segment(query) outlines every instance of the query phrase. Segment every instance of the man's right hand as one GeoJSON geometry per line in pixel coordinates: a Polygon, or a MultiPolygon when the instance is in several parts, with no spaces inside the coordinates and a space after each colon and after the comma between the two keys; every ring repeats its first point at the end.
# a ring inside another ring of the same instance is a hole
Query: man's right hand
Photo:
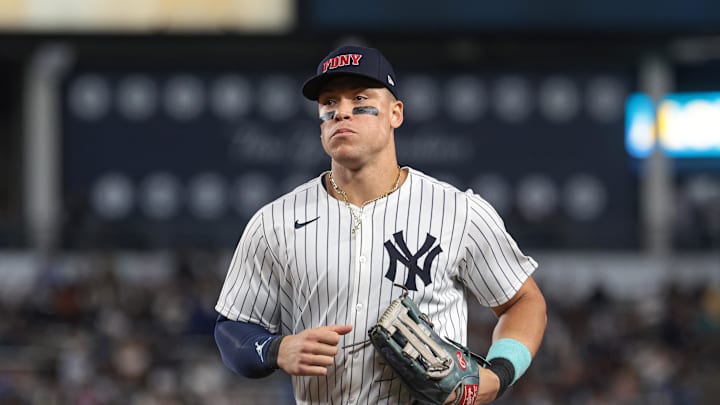
{"type": "Polygon", "coordinates": [[[352,330],[352,325],[336,325],[307,329],[297,334],[284,337],[280,344],[277,363],[279,367],[290,375],[299,376],[320,376],[327,375],[327,367],[334,365],[334,357],[338,352],[339,337],[348,333],[352,330]]]}

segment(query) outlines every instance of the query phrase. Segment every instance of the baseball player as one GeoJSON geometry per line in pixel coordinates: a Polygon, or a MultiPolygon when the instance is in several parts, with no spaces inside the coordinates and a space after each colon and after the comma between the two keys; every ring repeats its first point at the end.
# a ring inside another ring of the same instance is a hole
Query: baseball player
{"type": "MultiPolygon", "coordinates": [[[[540,345],[546,324],[545,300],[531,276],[538,264],[523,253],[504,228],[503,221],[489,203],[470,191],[465,192],[412,168],[398,166],[393,131],[403,123],[403,104],[396,96],[397,79],[390,63],[377,49],[344,45],[322,59],[315,75],[303,84],[303,96],[318,103],[322,147],[332,160],[330,169],[260,209],[248,222],[235,252],[216,306],[219,315],[214,334],[225,366],[249,378],[265,377],[278,368],[291,375],[295,399],[299,404],[411,404],[410,392],[368,341],[368,332],[392,300],[406,290],[434,325],[439,335],[466,344],[469,299],[476,299],[499,317],[487,356],[491,366],[481,367],[475,403],[491,402],[524,374],[540,345]]],[[[453,394],[446,403],[456,403],[453,394]]]]}

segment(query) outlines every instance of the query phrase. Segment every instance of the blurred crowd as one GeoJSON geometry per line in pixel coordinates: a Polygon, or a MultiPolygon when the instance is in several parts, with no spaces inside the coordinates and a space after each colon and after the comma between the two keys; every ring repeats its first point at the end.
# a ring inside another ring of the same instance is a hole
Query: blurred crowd
{"type": "Polygon", "coordinates": [[[693,290],[682,290],[669,285],[661,295],[641,297],[635,302],[624,302],[610,299],[602,290],[598,290],[578,305],[563,306],[562,297],[549,297],[549,322],[543,346],[527,375],[503,403],[514,404],[620,404],[625,405],[658,404],[714,404],[720,396],[720,389],[717,385],[720,374],[720,292],[717,288],[703,287],[693,290]]]}
{"type": "MultiPolygon", "coordinates": [[[[216,314],[213,308],[229,262],[228,253],[184,250],[137,262],[111,251],[52,257],[33,263],[35,270],[30,281],[0,281],[0,385],[0,404],[126,404],[149,405],[201,404],[293,404],[288,377],[279,371],[265,380],[250,380],[233,374],[223,367],[211,334],[216,314]]],[[[661,294],[639,298],[631,302],[612,298],[599,288],[578,303],[567,304],[561,296],[548,295],[549,323],[543,347],[526,376],[497,403],[527,404],[710,404],[720,393],[720,296],[719,286],[707,285],[687,289],[668,284],[661,294]]],[[[488,345],[494,320],[490,311],[472,306],[469,346],[482,354],[488,345]]]]}

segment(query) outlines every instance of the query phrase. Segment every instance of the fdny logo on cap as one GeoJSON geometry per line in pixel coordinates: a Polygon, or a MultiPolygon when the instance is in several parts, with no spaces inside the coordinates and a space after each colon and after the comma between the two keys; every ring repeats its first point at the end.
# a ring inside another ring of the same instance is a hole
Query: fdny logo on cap
{"type": "Polygon", "coordinates": [[[331,70],[350,65],[358,66],[363,55],[355,53],[345,54],[336,56],[328,59],[323,62],[322,73],[324,73],[331,70]]]}

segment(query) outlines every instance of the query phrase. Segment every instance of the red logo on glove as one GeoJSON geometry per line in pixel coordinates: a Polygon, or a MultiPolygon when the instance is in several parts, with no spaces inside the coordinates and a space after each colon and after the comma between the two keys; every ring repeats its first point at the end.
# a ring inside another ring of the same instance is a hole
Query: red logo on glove
{"type": "Polygon", "coordinates": [[[463,386],[463,394],[458,404],[461,405],[473,405],[478,394],[479,387],[478,384],[471,384],[463,386]]]}
{"type": "Polygon", "coordinates": [[[456,351],[456,356],[458,360],[458,363],[460,367],[463,371],[466,370],[467,365],[466,361],[464,357],[460,351],[456,351]]]}

